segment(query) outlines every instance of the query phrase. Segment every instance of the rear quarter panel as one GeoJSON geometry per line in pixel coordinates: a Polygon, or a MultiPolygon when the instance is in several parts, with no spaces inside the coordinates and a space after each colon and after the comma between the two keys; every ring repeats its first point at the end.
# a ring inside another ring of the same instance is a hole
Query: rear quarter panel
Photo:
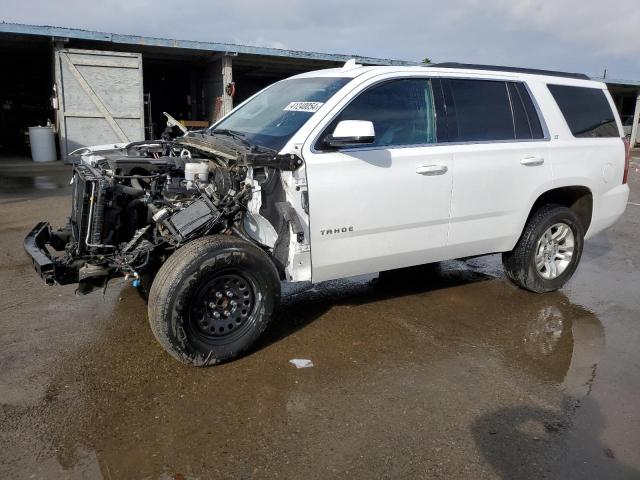
{"type": "Polygon", "coordinates": [[[593,88],[597,86],[603,89],[616,118],[620,137],[600,138],[577,138],[573,136],[561,111],[547,87],[547,83],[563,83],[561,79],[553,79],[553,81],[530,82],[530,87],[537,99],[548,126],[551,139],[549,145],[549,157],[552,167],[552,189],[567,186],[585,186],[591,190],[593,197],[593,205],[592,220],[586,236],[588,238],[598,233],[612,224],[621,216],[625,209],[628,195],[628,186],[622,185],[625,157],[625,151],[622,139],[622,127],[617,111],[609,93],[604,85],[591,82],[585,86],[593,88]]]}

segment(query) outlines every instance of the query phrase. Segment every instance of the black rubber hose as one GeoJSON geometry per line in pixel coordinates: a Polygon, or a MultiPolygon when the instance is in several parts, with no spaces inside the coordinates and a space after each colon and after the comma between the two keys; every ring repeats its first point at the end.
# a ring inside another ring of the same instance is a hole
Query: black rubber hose
{"type": "Polygon", "coordinates": [[[125,194],[136,197],[140,197],[140,196],[144,195],[145,191],[144,189],[123,185],[118,184],[115,189],[125,194]]]}

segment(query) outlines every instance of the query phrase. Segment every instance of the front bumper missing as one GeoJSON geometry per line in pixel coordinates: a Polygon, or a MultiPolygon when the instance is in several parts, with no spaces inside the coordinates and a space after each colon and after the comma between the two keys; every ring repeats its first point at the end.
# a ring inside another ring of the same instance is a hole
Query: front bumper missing
{"type": "Polygon", "coordinates": [[[24,247],[26,252],[30,257],[36,271],[43,279],[47,285],[53,285],[56,283],[62,285],[78,282],[78,275],[77,271],[70,269],[51,255],[46,245],[52,245],[52,234],[49,222],[39,222],[26,237],[24,241],[24,247]]]}

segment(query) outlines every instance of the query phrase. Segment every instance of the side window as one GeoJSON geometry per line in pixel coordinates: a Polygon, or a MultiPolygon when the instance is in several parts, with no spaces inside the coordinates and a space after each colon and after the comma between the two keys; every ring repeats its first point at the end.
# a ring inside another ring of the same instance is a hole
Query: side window
{"type": "Polygon", "coordinates": [[[508,89],[512,107],[514,120],[515,138],[519,140],[536,139],[542,139],[544,136],[539,117],[529,93],[523,83],[515,82],[508,82],[508,89]]]}
{"type": "Polygon", "coordinates": [[[454,112],[449,112],[448,106],[448,119],[453,120],[448,123],[448,142],[464,142],[502,140],[511,140],[515,139],[514,121],[506,82],[500,81],[465,79],[449,79],[443,81],[446,90],[445,95],[454,112]]]}
{"type": "Polygon", "coordinates": [[[429,79],[402,79],[391,81],[368,89],[355,98],[330,124],[325,130],[320,139],[318,147],[323,148],[322,139],[333,131],[338,123],[343,120],[368,120],[374,124],[375,134],[375,142],[361,147],[382,146],[396,146],[435,143],[435,132],[433,96],[429,79]]]}
{"type": "Polygon", "coordinates": [[[616,137],[620,136],[613,112],[603,91],[596,88],[579,87],[549,84],[548,87],[560,109],[574,137],[616,137]]]}

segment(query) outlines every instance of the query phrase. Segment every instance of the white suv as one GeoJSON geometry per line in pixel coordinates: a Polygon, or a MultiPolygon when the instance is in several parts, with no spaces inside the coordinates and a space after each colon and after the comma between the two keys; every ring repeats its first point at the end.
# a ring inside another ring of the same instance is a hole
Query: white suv
{"type": "Polygon", "coordinates": [[[77,154],[73,211],[68,227],[54,231],[43,221],[24,241],[38,271],[50,283],[78,283],[84,292],[118,274],[130,275],[141,289],[150,284],[149,315],[153,332],[165,349],[180,361],[206,366],[235,357],[248,349],[266,327],[280,296],[280,282],[315,282],[445,260],[501,252],[507,276],[519,286],[538,293],[557,290],[571,278],[579,262],[585,240],[613,224],[624,212],[628,197],[629,152],[619,118],[606,86],[581,75],[499,68],[363,67],[349,61],[344,67],[307,73],[278,82],[253,96],[207,130],[159,141],[81,149],[77,154]],[[67,252],[52,258],[45,245],[67,252]]]}

